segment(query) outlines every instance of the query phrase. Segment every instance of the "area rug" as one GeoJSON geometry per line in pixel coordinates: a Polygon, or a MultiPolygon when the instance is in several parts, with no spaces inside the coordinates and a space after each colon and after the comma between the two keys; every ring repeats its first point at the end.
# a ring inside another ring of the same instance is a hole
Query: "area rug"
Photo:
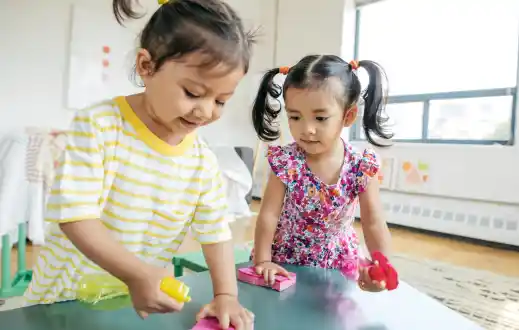
{"type": "Polygon", "coordinates": [[[435,261],[423,260],[407,256],[398,255],[392,257],[392,261],[398,270],[402,280],[422,292],[436,299],[445,305],[477,323],[486,329],[497,330],[519,330],[519,278],[507,277],[484,271],[459,267],[435,261]]]}

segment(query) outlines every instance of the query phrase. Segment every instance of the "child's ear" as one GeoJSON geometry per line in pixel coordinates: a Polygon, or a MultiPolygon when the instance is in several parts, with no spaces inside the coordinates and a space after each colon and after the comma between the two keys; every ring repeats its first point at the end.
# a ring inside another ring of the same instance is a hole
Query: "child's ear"
{"type": "Polygon", "coordinates": [[[344,120],[344,127],[348,127],[352,126],[355,121],[356,121],[358,113],[358,109],[356,105],[353,106],[347,109],[345,109],[344,120]]]}
{"type": "Polygon", "coordinates": [[[137,52],[136,61],[136,72],[141,78],[145,83],[146,78],[148,78],[152,76],[154,72],[154,64],[151,57],[150,53],[145,49],[141,49],[137,52]]]}

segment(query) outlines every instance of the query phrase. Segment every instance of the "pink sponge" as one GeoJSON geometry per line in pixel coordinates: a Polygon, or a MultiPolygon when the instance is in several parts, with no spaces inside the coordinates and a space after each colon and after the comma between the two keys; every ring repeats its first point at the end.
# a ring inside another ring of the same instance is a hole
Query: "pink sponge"
{"type": "MultiPolygon", "coordinates": [[[[270,287],[270,285],[266,284],[262,275],[258,275],[254,269],[254,267],[248,267],[246,268],[242,268],[238,270],[238,280],[251,284],[261,286],[270,287]]],[[[272,288],[278,291],[282,291],[286,289],[295,284],[296,280],[296,273],[290,273],[290,278],[282,276],[275,276],[275,282],[272,288]]]]}
{"type": "MultiPolygon", "coordinates": [[[[204,318],[206,319],[202,319],[191,329],[194,330],[221,330],[218,320],[215,318],[204,318]]],[[[229,330],[233,330],[235,329],[232,325],[227,329],[229,330]]]]}

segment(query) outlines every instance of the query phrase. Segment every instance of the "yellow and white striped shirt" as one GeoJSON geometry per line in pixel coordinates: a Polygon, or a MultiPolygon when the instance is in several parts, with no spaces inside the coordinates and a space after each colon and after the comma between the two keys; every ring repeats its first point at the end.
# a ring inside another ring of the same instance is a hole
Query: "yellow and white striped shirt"
{"type": "Polygon", "coordinates": [[[80,253],[60,230],[57,224],[88,219],[100,219],[118,241],[146,262],[159,266],[168,265],[190,228],[195,238],[202,244],[214,243],[231,240],[231,233],[226,219],[227,209],[225,192],[215,156],[201,140],[193,134],[189,135],[177,146],[171,146],[154,135],[140,120],[122,96],[89,109],[78,112],[73,121],[66,148],[61,159],[47,205],[46,220],[51,222],[50,234],[33,268],[33,278],[25,294],[28,303],[50,303],[75,299],[76,284],[83,274],[101,272],[100,268],[80,253]]]}

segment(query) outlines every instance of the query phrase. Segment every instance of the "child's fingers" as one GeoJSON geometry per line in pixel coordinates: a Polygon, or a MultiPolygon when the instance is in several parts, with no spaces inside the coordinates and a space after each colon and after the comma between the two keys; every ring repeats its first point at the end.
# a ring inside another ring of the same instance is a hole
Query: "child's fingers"
{"type": "MultiPolygon", "coordinates": [[[[230,326],[230,317],[228,313],[223,313],[221,314],[216,316],[219,322],[220,328],[223,329],[228,329],[230,326]]],[[[239,324],[236,325],[236,327],[240,327],[242,325],[238,322],[240,321],[235,321],[239,324]]]]}
{"type": "Polygon", "coordinates": [[[362,281],[367,283],[371,282],[371,277],[369,276],[369,272],[367,267],[361,267],[359,270],[359,281],[362,281]]]}
{"type": "Polygon", "coordinates": [[[282,267],[278,267],[278,274],[279,274],[285,277],[289,278],[291,277],[289,272],[285,269],[282,267]]]}
{"type": "Polygon", "coordinates": [[[215,317],[215,314],[210,306],[211,305],[205,305],[199,312],[196,316],[197,323],[199,320],[209,317],[215,317]]]}
{"type": "Polygon", "coordinates": [[[273,284],[276,283],[276,274],[278,273],[277,270],[273,269],[269,269],[269,282],[267,282],[271,285],[275,285],[273,284]]]}
{"type": "Polygon", "coordinates": [[[161,312],[166,313],[173,312],[177,312],[181,310],[182,310],[184,304],[180,302],[179,302],[165,294],[164,294],[160,296],[160,300],[158,302],[161,312]]]}
{"type": "Polygon", "coordinates": [[[358,283],[360,288],[364,291],[369,292],[379,292],[385,290],[385,282],[371,281],[366,282],[366,281],[361,280],[360,279],[358,283]]]}
{"type": "Polygon", "coordinates": [[[265,283],[269,283],[269,270],[268,268],[264,268],[263,271],[262,275],[263,274],[264,281],[265,283]]]}
{"type": "Polygon", "coordinates": [[[146,319],[148,317],[148,313],[144,311],[142,311],[136,310],[136,311],[138,315],[141,319],[146,319]]]}
{"type": "Polygon", "coordinates": [[[261,266],[257,266],[256,265],[255,270],[258,275],[262,275],[264,270],[265,269],[261,266]]]}

